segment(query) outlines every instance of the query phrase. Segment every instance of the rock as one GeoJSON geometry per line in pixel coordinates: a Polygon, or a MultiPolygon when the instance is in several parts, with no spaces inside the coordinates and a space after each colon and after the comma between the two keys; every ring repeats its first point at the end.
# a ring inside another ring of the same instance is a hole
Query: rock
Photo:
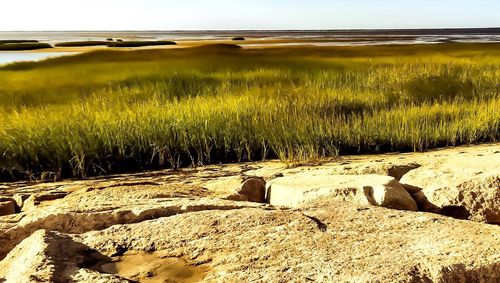
{"type": "Polygon", "coordinates": [[[83,233],[89,231],[103,229],[116,224],[125,223],[134,223],[161,217],[165,217],[188,212],[206,210],[215,210],[238,209],[245,207],[253,207],[262,205],[245,202],[236,202],[214,198],[206,198],[204,191],[199,188],[195,191],[186,186],[174,185],[160,188],[154,187],[109,187],[101,190],[79,191],[70,194],[63,198],[47,202],[43,205],[35,206],[28,211],[24,211],[21,219],[14,226],[10,225],[8,229],[0,232],[0,259],[16,245],[35,231],[41,229],[71,233],[83,233]]]}
{"type": "Polygon", "coordinates": [[[231,195],[237,193],[236,191],[240,188],[244,181],[243,176],[228,176],[226,177],[222,177],[210,180],[202,184],[202,187],[209,191],[213,194],[220,196],[226,196],[231,195]]]}
{"type": "Polygon", "coordinates": [[[266,199],[266,183],[263,178],[254,177],[250,177],[244,181],[240,188],[236,192],[241,195],[246,196],[247,200],[251,202],[264,203],[266,199]]]}
{"type": "Polygon", "coordinates": [[[93,179],[52,183],[11,183],[9,188],[0,192],[0,198],[12,201],[14,196],[25,207],[22,212],[0,217],[0,282],[86,282],[175,281],[179,273],[195,282],[289,282],[500,282],[500,226],[471,221],[456,220],[447,216],[495,223],[495,215],[498,211],[498,154],[500,143],[419,153],[342,157],[342,164],[336,160],[317,166],[287,166],[276,161],[207,166],[200,168],[126,174],[93,179]],[[262,186],[269,187],[267,196],[273,205],[248,202],[250,196],[261,200],[262,186]],[[383,207],[414,210],[418,207],[422,212],[387,209],[383,207]],[[271,182],[262,183],[260,178],[247,176],[262,176],[271,182]],[[422,165],[408,171],[408,164],[422,165]],[[397,182],[398,174],[402,176],[401,182],[397,182]]]}
{"type": "Polygon", "coordinates": [[[130,282],[120,277],[115,275],[99,273],[99,272],[83,268],[95,262],[109,260],[109,258],[99,253],[80,243],[73,241],[70,236],[55,232],[51,232],[44,230],[38,230],[9,253],[7,257],[0,262],[0,282],[104,282],[130,282]]]}
{"type": "Polygon", "coordinates": [[[22,210],[23,205],[24,207],[24,203],[31,195],[32,194],[18,193],[16,194],[14,194],[13,198],[15,201],[18,207],[22,210]]]}
{"type": "Polygon", "coordinates": [[[500,224],[500,158],[493,158],[488,154],[481,154],[479,155],[466,152],[462,154],[433,159],[428,163],[417,169],[411,171],[404,176],[401,181],[404,185],[419,188],[431,204],[442,208],[447,215],[456,216],[462,218],[469,213],[471,220],[496,224],[500,224]]]}
{"type": "Polygon", "coordinates": [[[368,202],[373,205],[378,206],[394,209],[414,211],[418,210],[417,204],[410,194],[406,191],[398,181],[394,179],[382,184],[379,184],[375,186],[364,186],[363,189],[364,193],[367,198],[368,202]]]}
{"type": "Polygon", "coordinates": [[[230,177],[225,177],[209,181],[202,186],[210,191],[211,191],[225,199],[254,202],[263,203],[266,201],[266,184],[265,179],[258,177],[232,176],[230,177]]]}
{"type": "MultiPolygon", "coordinates": [[[[22,210],[23,211],[28,211],[32,210],[43,202],[51,201],[63,198],[69,193],[61,192],[56,192],[58,191],[54,192],[40,193],[33,194],[28,197],[23,201],[22,210]]],[[[22,199],[24,197],[21,197],[21,201],[22,199]]]]}
{"type": "Polygon", "coordinates": [[[351,164],[351,163],[333,169],[336,174],[355,175],[367,175],[371,174],[380,175],[385,175],[390,176],[394,178],[399,181],[404,175],[413,170],[420,167],[421,165],[417,163],[413,162],[392,161],[384,162],[374,162],[380,160],[372,160],[370,161],[351,164]]]}
{"type": "Polygon", "coordinates": [[[317,170],[317,171],[299,173],[276,179],[271,181],[268,192],[270,204],[297,207],[309,202],[324,198],[341,200],[359,204],[368,204],[395,209],[417,211],[417,205],[408,192],[392,177],[376,175],[333,175],[326,171],[317,170]]]}
{"type": "Polygon", "coordinates": [[[248,198],[244,195],[237,193],[233,194],[232,194],[223,198],[223,199],[235,201],[248,201],[248,198]]]}
{"type": "Polygon", "coordinates": [[[0,216],[2,216],[14,214],[16,213],[16,203],[13,198],[0,197],[0,216]]]}
{"type": "MultiPolygon", "coordinates": [[[[166,268],[187,269],[201,277],[196,281],[211,282],[303,282],[307,281],[340,282],[352,281],[371,282],[496,282],[500,279],[500,238],[495,236],[500,233],[500,227],[428,214],[391,210],[371,206],[359,206],[339,201],[318,201],[297,210],[265,210],[258,208],[245,208],[229,211],[214,210],[194,212],[151,220],[135,224],[115,225],[104,230],[75,235],[40,230],[34,233],[12,250],[0,264],[0,281],[15,282],[26,282],[33,278],[54,282],[119,282],[158,274],[143,265],[144,260],[153,263],[163,259],[162,265],[166,268]],[[102,265],[115,260],[116,274],[104,273],[102,265]],[[123,256],[113,257],[118,248],[126,250],[123,256]],[[122,261],[126,264],[128,259],[127,269],[118,265],[122,261]],[[195,270],[195,266],[203,266],[201,270],[195,270]]],[[[153,278],[160,282],[169,278],[153,278]]]]}

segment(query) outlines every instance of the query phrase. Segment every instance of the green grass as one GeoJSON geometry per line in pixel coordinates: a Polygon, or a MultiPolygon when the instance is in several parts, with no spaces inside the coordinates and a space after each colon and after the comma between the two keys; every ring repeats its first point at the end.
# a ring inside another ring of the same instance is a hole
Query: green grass
{"type": "Polygon", "coordinates": [[[29,42],[20,42],[16,43],[6,43],[0,44],[0,51],[14,51],[33,50],[51,48],[53,47],[49,44],[45,43],[29,42]]]}
{"type": "Polygon", "coordinates": [[[307,47],[249,50],[227,45],[188,49],[120,51],[110,50],[52,59],[36,63],[17,63],[0,68],[0,166],[2,179],[81,177],[93,175],[224,162],[235,162],[279,158],[286,162],[312,161],[341,154],[399,151],[420,151],[441,146],[498,141],[500,137],[500,44],[441,44],[429,45],[346,47],[307,47]]]}

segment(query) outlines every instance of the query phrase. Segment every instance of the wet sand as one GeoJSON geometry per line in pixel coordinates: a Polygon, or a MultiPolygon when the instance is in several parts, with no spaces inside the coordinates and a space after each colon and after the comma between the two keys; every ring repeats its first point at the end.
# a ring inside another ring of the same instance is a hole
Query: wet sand
{"type": "Polygon", "coordinates": [[[209,270],[208,266],[202,265],[194,265],[189,263],[186,259],[175,257],[163,257],[160,252],[153,253],[135,252],[130,252],[122,256],[114,258],[112,262],[98,264],[93,268],[99,271],[110,274],[118,274],[128,279],[144,283],[151,283],[174,282],[183,283],[200,282],[209,270]]]}

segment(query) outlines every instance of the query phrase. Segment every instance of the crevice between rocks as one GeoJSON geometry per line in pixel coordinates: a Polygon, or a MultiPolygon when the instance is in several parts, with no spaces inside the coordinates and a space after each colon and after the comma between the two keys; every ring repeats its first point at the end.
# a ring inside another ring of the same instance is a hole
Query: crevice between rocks
{"type": "Polygon", "coordinates": [[[317,218],[313,216],[305,215],[307,214],[302,213],[303,216],[313,221],[317,225],[318,229],[322,232],[326,232],[328,228],[327,225],[317,218]]]}
{"type": "Polygon", "coordinates": [[[461,220],[470,220],[472,215],[464,206],[456,205],[449,205],[441,207],[438,206],[429,201],[425,194],[423,189],[412,185],[406,184],[402,184],[404,188],[408,191],[417,204],[419,212],[425,212],[437,214],[461,220]]]}

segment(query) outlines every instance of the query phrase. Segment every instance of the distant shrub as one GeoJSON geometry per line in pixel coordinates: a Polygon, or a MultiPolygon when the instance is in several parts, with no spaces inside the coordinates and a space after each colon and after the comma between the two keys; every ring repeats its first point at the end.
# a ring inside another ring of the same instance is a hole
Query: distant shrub
{"type": "Polygon", "coordinates": [[[51,48],[53,47],[49,44],[45,43],[7,43],[3,44],[0,44],[0,51],[15,51],[30,50],[43,49],[47,48],[51,48]]]}
{"type": "Polygon", "coordinates": [[[0,40],[0,44],[17,43],[36,43],[40,41],[36,40],[0,40]]]}
{"type": "Polygon", "coordinates": [[[176,43],[172,41],[126,41],[128,42],[118,41],[120,42],[116,42],[108,43],[107,46],[110,47],[136,47],[151,46],[170,45],[176,45],[176,43]]]}
{"type": "Polygon", "coordinates": [[[235,37],[231,39],[234,41],[242,41],[247,40],[243,37],[235,37]]]}
{"type": "Polygon", "coordinates": [[[118,39],[115,41],[119,42],[123,42],[123,40],[122,39],[118,39]]]}
{"type": "Polygon", "coordinates": [[[107,38],[107,41],[114,41],[113,38],[107,38]]]}
{"type": "Polygon", "coordinates": [[[55,44],[56,47],[77,47],[96,46],[104,46],[108,44],[108,42],[104,41],[79,41],[75,42],[63,42],[55,44]]]}

